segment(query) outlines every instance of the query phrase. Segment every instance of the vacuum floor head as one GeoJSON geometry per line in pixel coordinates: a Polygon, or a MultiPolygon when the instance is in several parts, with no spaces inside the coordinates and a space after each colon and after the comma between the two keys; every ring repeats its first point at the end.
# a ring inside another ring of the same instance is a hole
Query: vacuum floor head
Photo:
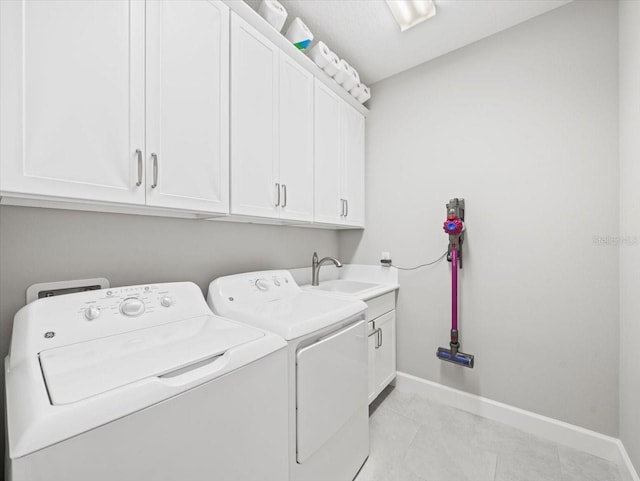
{"type": "Polygon", "coordinates": [[[470,368],[474,368],[474,356],[472,355],[463,353],[459,351],[454,354],[452,352],[450,349],[439,347],[436,356],[441,360],[449,362],[466,367],[470,368]]]}

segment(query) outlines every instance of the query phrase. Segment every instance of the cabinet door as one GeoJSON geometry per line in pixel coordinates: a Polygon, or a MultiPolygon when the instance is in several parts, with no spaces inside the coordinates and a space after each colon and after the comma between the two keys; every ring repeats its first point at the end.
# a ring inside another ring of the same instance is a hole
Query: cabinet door
{"type": "Polygon", "coordinates": [[[365,187],[364,183],[365,167],[365,121],[364,116],[348,105],[343,104],[342,111],[342,159],[343,163],[342,178],[342,186],[343,196],[347,202],[345,211],[344,222],[349,225],[356,226],[364,226],[365,187]]]}
{"type": "Polygon", "coordinates": [[[314,82],[312,74],[291,59],[286,54],[280,53],[280,91],[279,128],[280,132],[279,159],[279,181],[283,189],[283,196],[281,204],[281,218],[293,220],[313,221],[313,151],[314,139],[313,124],[314,82]]]}
{"type": "Polygon", "coordinates": [[[138,162],[137,149],[144,150],[144,3],[137,1],[61,1],[0,1],[0,138],[0,166],[2,171],[0,189],[4,192],[139,204],[146,200],[143,183],[138,186],[138,162]]]}
{"type": "Polygon", "coordinates": [[[278,48],[238,16],[232,13],[231,20],[231,213],[264,217],[279,217],[278,201],[281,196],[275,184],[278,153],[278,93],[279,53],[278,48]]]}
{"type": "Polygon", "coordinates": [[[377,348],[378,333],[375,329],[375,324],[373,321],[369,321],[367,325],[368,345],[368,400],[369,404],[376,398],[377,392],[377,387],[375,373],[375,356],[377,348]]]}
{"type": "Polygon", "coordinates": [[[375,364],[374,369],[375,373],[376,395],[394,379],[396,375],[396,347],[395,324],[395,310],[386,314],[375,320],[375,325],[379,332],[377,345],[378,347],[375,351],[375,364]]]}
{"type": "Polygon", "coordinates": [[[343,204],[341,200],[341,166],[342,162],[341,145],[341,109],[343,100],[338,97],[329,89],[320,82],[315,81],[314,129],[315,135],[314,147],[315,161],[314,169],[315,175],[314,188],[315,192],[314,215],[314,221],[322,223],[339,224],[343,223],[343,204]]]}
{"type": "Polygon", "coordinates": [[[151,0],[147,4],[147,203],[151,205],[209,212],[227,213],[229,200],[228,91],[229,40],[228,7],[221,2],[202,0],[151,0]]]}

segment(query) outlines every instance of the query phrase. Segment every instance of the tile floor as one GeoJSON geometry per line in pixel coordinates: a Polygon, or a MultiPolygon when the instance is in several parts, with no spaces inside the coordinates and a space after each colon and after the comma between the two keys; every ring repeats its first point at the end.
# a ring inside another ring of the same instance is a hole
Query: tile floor
{"type": "Polygon", "coordinates": [[[354,481],[604,481],[628,481],[613,463],[567,447],[553,443],[499,423],[388,387],[370,407],[370,457],[354,481]]]}

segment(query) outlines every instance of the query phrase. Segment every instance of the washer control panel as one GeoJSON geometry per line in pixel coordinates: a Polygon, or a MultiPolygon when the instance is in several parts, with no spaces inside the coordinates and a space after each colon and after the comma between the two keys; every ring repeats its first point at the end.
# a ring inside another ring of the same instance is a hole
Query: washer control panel
{"type": "Polygon", "coordinates": [[[166,285],[146,285],[138,286],[106,289],[94,291],[95,295],[80,304],[78,311],[86,321],[98,321],[108,317],[136,318],[170,308],[175,307],[174,295],[166,285]]]}
{"type": "Polygon", "coordinates": [[[148,328],[195,317],[212,315],[200,288],[190,281],[109,288],[61,295],[36,300],[26,305],[17,313],[12,341],[12,357],[15,357],[16,348],[26,353],[37,353],[42,350],[118,334],[135,330],[148,328]]]}

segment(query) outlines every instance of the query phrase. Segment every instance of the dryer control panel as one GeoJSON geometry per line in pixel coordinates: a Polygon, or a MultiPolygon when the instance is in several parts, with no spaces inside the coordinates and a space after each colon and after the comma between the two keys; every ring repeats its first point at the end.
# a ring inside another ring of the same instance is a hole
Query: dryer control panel
{"type": "Polygon", "coordinates": [[[217,278],[210,286],[210,295],[212,288],[216,290],[219,296],[229,302],[252,302],[252,300],[263,302],[266,300],[273,300],[298,294],[301,290],[293,278],[290,272],[286,270],[276,270],[272,271],[262,271],[245,273],[217,278]]]}
{"type": "Polygon", "coordinates": [[[246,279],[251,292],[268,292],[271,290],[284,292],[297,291],[298,287],[288,271],[263,271],[265,272],[251,273],[246,279]]]}

